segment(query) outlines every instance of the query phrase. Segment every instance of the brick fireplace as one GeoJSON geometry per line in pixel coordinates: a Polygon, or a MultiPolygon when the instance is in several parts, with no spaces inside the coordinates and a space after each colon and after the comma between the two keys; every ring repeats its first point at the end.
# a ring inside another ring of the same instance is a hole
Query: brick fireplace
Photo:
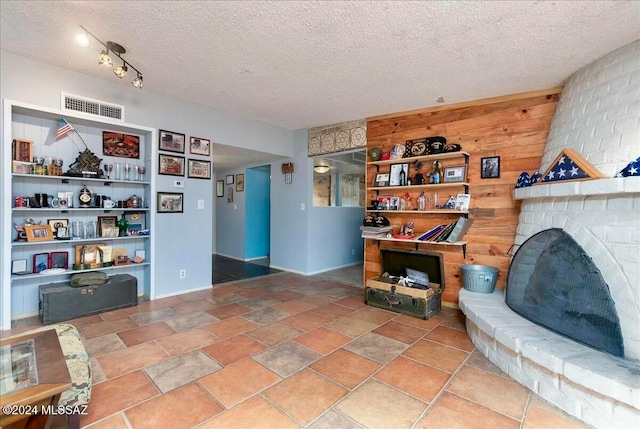
{"type": "Polygon", "coordinates": [[[640,418],[640,177],[612,178],[615,174],[640,155],[640,40],[618,49],[579,70],[569,78],[562,93],[553,118],[540,168],[543,173],[564,148],[574,149],[608,178],[581,182],[559,182],[517,189],[514,198],[522,201],[515,244],[516,248],[539,232],[554,228],[561,229],[579,244],[600,272],[609,289],[620,323],[624,352],[624,357],[615,357],[571,341],[522,318],[505,306],[502,290],[490,295],[475,294],[463,290],[460,294],[460,305],[467,316],[467,328],[474,343],[490,360],[519,382],[572,415],[596,427],[632,427],[640,418]]]}

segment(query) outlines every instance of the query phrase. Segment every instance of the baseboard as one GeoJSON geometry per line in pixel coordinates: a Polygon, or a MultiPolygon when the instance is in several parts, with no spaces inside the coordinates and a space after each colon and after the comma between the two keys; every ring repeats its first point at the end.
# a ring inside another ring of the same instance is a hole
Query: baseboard
{"type": "Polygon", "coordinates": [[[303,272],[295,270],[288,268],[280,267],[276,265],[270,265],[270,268],[272,268],[287,272],[289,272],[305,276],[311,276],[326,272],[340,269],[345,268],[356,265],[363,264],[365,261],[360,261],[338,266],[324,269],[312,272],[303,272]]]}
{"type": "Polygon", "coordinates": [[[174,296],[179,295],[200,291],[213,288],[213,285],[211,284],[212,285],[202,286],[186,290],[184,290],[168,293],[169,294],[156,295],[155,300],[174,296]]]}

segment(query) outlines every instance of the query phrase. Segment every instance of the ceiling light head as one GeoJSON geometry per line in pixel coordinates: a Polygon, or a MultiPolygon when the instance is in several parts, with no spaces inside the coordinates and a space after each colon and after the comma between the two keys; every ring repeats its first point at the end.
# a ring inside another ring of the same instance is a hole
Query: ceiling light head
{"type": "Polygon", "coordinates": [[[324,165],[318,165],[313,167],[314,171],[320,174],[322,174],[326,173],[331,169],[330,166],[324,165]]]}
{"type": "Polygon", "coordinates": [[[81,46],[86,48],[86,47],[90,46],[91,42],[91,41],[86,31],[79,33],[76,34],[75,39],[77,43],[81,46]]]}
{"type": "Polygon", "coordinates": [[[125,77],[127,73],[128,69],[126,63],[122,63],[124,64],[121,66],[119,66],[113,69],[114,74],[119,78],[121,79],[125,77]]]}
{"type": "Polygon", "coordinates": [[[132,81],[132,85],[140,89],[142,89],[143,83],[143,78],[141,74],[139,73],[138,73],[136,78],[132,81]]]}
{"type": "Polygon", "coordinates": [[[98,64],[101,66],[110,67],[112,67],[113,64],[111,59],[108,54],[108,50],[102,50],[100,55],[98,64]]]}
{"type": "Polygon", "coordinates": [[[121,45],[117,43],[108,41],[110,42],[106,42],[107,49],[117,54],[118,56],[123,54],[126,53],[126,49],[121,45]]]}

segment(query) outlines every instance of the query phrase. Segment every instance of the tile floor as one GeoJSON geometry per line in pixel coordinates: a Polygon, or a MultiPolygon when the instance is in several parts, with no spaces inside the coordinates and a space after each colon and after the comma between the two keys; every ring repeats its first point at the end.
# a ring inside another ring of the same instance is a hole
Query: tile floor
{"type": "MultiPolygon", "coordinates": [[[[446,308],[427,321],[363,305],[363,289],[314,276],[280,273],[217,286],[211,289],[143,303],[137,306],[71,321],[81,332],[92,363],[94,384],[88,415],[81,417],[81,426],[91,428],[517,428],[586,428],[582,425],[511,380],[476,351],[465,332],[463,315],[457,310],[446,308]]],[[[23,327],[4,332],[3,336],[27,329],[23,327]]],[[[64,427],[64,421],[57,420],[53,427],[64,427]]]]}

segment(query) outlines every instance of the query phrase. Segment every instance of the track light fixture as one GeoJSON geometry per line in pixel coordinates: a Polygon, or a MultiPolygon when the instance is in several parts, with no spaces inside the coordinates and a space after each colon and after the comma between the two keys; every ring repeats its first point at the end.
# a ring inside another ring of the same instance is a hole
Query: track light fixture
{"type": "Polygon", "coordinates": [[[120,44],[113,42],[103,42],[81,25],[80,26],[85,33],[76,36],[76,40],[81,46],[86,47],[90,45],[85,41],[90,41],[87,36],[88,34],[105,47],[106,48],[102,50],[99,56],[98,64],[102,66],[111,67],[113,66],[113,61],[109,55],[110,52],[123,62],[122,66],[115,67],[113,71],[116,76],[121,79],[126,76],[129,68],[133,69],[136,73],[136,78],[131,82],[133,86],[141,89],[143,85],[143,80],[142,73],[129,62],[122,58],[122,55],[126,53],[126,49],[120,44]]]}

